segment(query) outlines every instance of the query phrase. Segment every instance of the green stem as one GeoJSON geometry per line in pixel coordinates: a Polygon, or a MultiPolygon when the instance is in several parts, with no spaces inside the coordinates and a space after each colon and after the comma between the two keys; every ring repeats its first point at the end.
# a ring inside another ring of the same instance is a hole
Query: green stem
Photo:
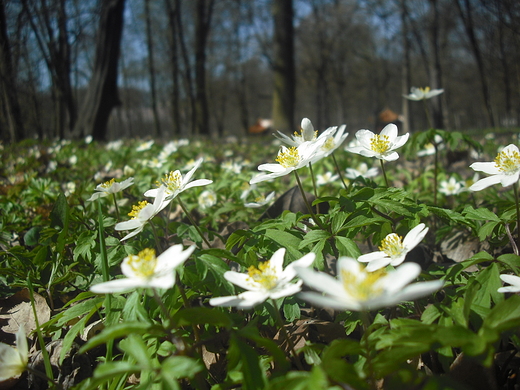
{"type": "Polygon", "coordinates": [[[177,196],[177,200],[184,213],[185,213],[188,218],[193,226],[195,227],[202,239],[208,247],[210,249],[211,245],[207,239],[206,239],[197,223],[196,223],[187,209],[181,200],[179,196],[177,196]]]}
{"type": "Polygon", "coordinates": [[[427,120],[430,129],[434,128],[433,127],[433,124],[431,118],[430,113],[428,108],[426,99],[423,99],[423,107],[424,107],[427,120]]]}
{"type": "Polygon", "coordinates": [[[275,299],[271,299],[274,307],[276,318],[280,328],[280,331],[283,335],[287,342],[296,364],[299,370],[304,371],[303,365],[299,359],[295,349],[295,346],[287,331],[283,320],[281,316],[279,308],[275,299]]]}
{"type": "Polygon", "coordinates": [[[516,207],[517,221],[517,246],[520,250],[520,209],[518,185],[517,181],[513,186],[515,198],[516,207]]]}
{"type": "Polygon", "coordinates": [[[298,174],[296,170],[294,170],[294,172],[297,182],[299,188],[303,199],[305,203],[310,215],[313,220],[322,230],[327,231],[327,229],[318,218],[314,212],[306,196],[300,179],[298,174]]]}
{"type": "Polygon", "coordinates": [[[362,338],[362,342],[366,351],[366,360],[368,373],[367,373],[370,384],[371,389],[375,390],[379,387],[377,387],[376,379],[374,375],[374,371],[371,352],[370,344],[369,339],[371,332],[370,326],[371,322],[370,315],[368,311],[363,311],[361,314],[362,316],[364,333],[362,338]]]}
{"type": "Polygon", "coordinates": [[[335,166],[337,172],[346,191],[348,192],[348,187],[344,180],[343,176],[341,172],[341,170],[337,161],[333,152],[332,156],[335,166]]]}
{"type": "Polygon", "coordinates": [[[118,221],[120,220],[120,216],[119,209],[117,203],[116,195],[114,192],[112,195],[115,207],[116,216],[116,220],[118,221]]]}
{"type": "Polygon", "coordinates": [[[46,375],[46,379],[48,380],[51,385],[55,385],[53,377],[53,373],[49,355],[44,341],[43,336],[41,331],[34,298],[34,291],[30,275],[27,280],[30,297],[33,314],[36,327],[36,331],[44,363],[46,375]]]}
{"type": "MultiPolygon", "coordinates": [[[[104,282],[108,282],[110,278],[109,271],[108,258],[106,249],[106,245],[104,235],[104,231],[103,216],[100,202],[96,202],[98,203],[98,231],[100,248],[101,264],[103,280],[104,282]]],[[[106,312],[105,315],[106,326],[109,326],[108,319],[111,313],[111,301],[112,297],[111,294],[106,294],[104,303],[106,312]]],[[[113,338],[107,342],[106,361],[110,362],[112,360],[113,342],[113,338]]]]}
{"type": "Polygon", "coordinates": [[[382,159],[380,159],[381,169],[382,169],[383,175],[385,182],[386,187],[389,187],[389,184],[384,165],[384,160],[382,159]]]}
{"type": "Polygon", "coordinates": [[[312,164],[313,163],[309,163],[309,167],[312,181],[313,185],[313,189],[315,197],[316,198],[318,198],[317,187],[313,171],[312,164]]]}

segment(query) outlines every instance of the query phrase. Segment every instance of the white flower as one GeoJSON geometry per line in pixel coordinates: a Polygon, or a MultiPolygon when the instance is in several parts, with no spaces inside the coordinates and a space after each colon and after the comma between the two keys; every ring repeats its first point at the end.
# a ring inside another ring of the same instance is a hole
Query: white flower
{"type": "Polygon", "coordinates": [[[344,133],[347,125],[337,126],[331,127],[324,131],[316,140],[317,141],[324,139],[322,146],[318,150],[315,157],[313,158],[313,162],[315,162],[322,158],[327,157],[335,151],[344,141],[348,137],[349,133],[344,133]]]}
{"type": "Polygon", "coordinates": [[[28,362],[28,346],[24,326],[20,325],[19,329],[16,334],[16,348],[0,342],[0,382],[17,376],[21,374],[26,370],[28,362]]]}
{"type": "Polygon", "coordinates": [[[245,203],[244,206],[250,208],[258,208],[263,206],[271,202],[275,195],[274,191],[267,195],[267,197],[261,196],[255,199],[255,202],[245,203]]]}
{"type": "Polygon", "coordinates": [[[242,164],[238,162],[229,161],[229,160],[222,163],[221,166],[222,169],[230,172],[236,174],[240,174],[240,173],[242,169],[242,164]]]}
{"type": "Polygon", "coordinates": [[[422,223],[415,227],[405,236],[404,241],[401,237],[394,233],[390,233],[382,241],[378,251],[363,255],[358,258],[358,262],[368,262],[367,271],[374,271],[387,266],[387,265],[398,266],[404,261],[406,256],[413,248],[419,244],[426,235],[429,229],[422,223]]]}
{"type": "Polygon", "coordinates": [[[97,199],[101,197],[105,197],[119,192],[125,189],[134,184],[133,182],[134,178],[130,177],[122,182],[116,182],[114,178],[110,180],[97,186],[94,193],[87,201],[92,201],[97,199]]]}
{"type": "Polygon", "coordinates": [[[317,131],[315,131],[311,121],[307,118],[303,118],[301,122],[301,132],[299,133],[296,132],[290,137],[277,130],[277,134],[272,134],[277,138],[287,145],[297,147],[303,143],[308,141],[312,141],[316,140],[317,136],[317,131]]]}
{"type": "Polygon", "coordinates": [[[92,135],[87,135],[84,140],[86,144],[90,144],[93,140],[93,139],[92,135]]]}
{"type": "Polygon", "coordinates": [[[300,291],[302,282],[300,280],[293,284],[292,281],[296,276],[295,267],[310,267],[314,261],[315,253],[310,253],[293,262],[283,269],[283,260],[285,252],[285,248],[281,248],[273,254],[270,260],[260,263],[258,268],[252,266],[248,269],[248,273],[240,273],[233,271],[228,271],[224,273],[225,279],[234,284],[248,291],[246,291],[235,296],[228,296],[209,299],[212,306],[233,306],[242,309],[249,309],[263,302],[268,299],[277,299],[295,294],[300,291]]]}
{"type": "Polygon", "coordinates": [[[444,92],[444,90],[442,89],[435,89],[431,90],[430,87],[420,88],[412,87],[411,89],[411,93],[407,95],[403,95],[403,97],[408,98],[406,99],[417,101],[429,99],[440,94],[444,92]]]}
{"type": "Polygon", "coordinates": [[[123,145],[123,141],[121,140],[116,140],[114,141],[108,142],[105,146],[106,149],[109,150],[116,151],[114,150],[119,150],[123,145]]]}
{"type": "Polygon", "coordinates": [[[202,192],[201,192],[199,196],[198,197],[198,202],[200,208],[201,206],[201,209],[205,210],[213,206],[217,203],[217,196],[215,192],[211,190],[206,190],[202,192]]]}
{"type": "Polygon", "coordinates": [[[340,178],[338,174],[333,174],[330,171],[323,174],[317,175],[316,178],[316,185],[319,186],[325,185],[333,182],[340,178]]]}
{"type": "Polygon", "coordinates": [[[109,293],[124,292],[139,288],[146,288],[167,289],[173,287],[175,283],[175,269],[186,261],[196,248],[192,246],[183,251],[182,243],[171,247],[156,258],[154,249],[144,249],[137,255],[131,255],[125,258],[121,265],[121,271],[126,278],[117,279],[91,286],[90,290],[95,293],[109,293]]]}
{"type": "Polygon", "coordinates": [[[457,181],[456,177],[451,176],[448,180],[444,180],[439,183],[439,187],[438,191],[446,196],[457,195],[462,192],[465,188],[465,186],[463,182],[457,181]]]}
{"type": "Polygon", "coordinates": [[[435,154],[436,150],[440,150],[444,148],[444,147],[443,143],[442,145],[443,139],[440,135],[436,134],[435,133],[434,139],[434,143],[427,143],[422,150],[418,151],[417,154],[418,157],[422,157],[435,154]]]}
{"type": "Polygon", "coordinates": [[[154,140],[149,140],[151,141],[146,141],[142,142],[137,146],[136,151],[145,151],[151,149],[154,143],[154,140]]]}
{"type": "Polygon", "coordinates": [[[432,293],[442,287],[443,282],[439,280],[409,284],[421,273],[421,267],[415,263],[406,263],[394,270],[388,272],[381,270],[374,272],[370,272],[355,259],[347,257],[339,257],[337,265],[337,279],[327,274],[307,268],[296,268],[299,277],[303,280],[304,284],[320,292],[305,292],[298,294],[301,298],[317,306],[339,310],[362,311],[372,310],[392,306],[404,301],[412,300],[432,293]]]}
{"type": "Polygon", "coordinates": [[[254,184],[260,182],[283,176],[293,171],[308,165],[312,160],[321,144],[317,142],[305,142],[296,147],[289,148],[282,146],[275,161],[279,162],[277,164],[271,163],[258,165],[258,171],[270,172],[268,173],[262,173],[254,177],[250,180],[250,184],[254,184]]]}
{"type": "Polygon", "coordinates": [[[483,172],[492,176],[487,177],[480,180],[473,184],[469,189],[472,191],[478,191],[486,188],[494,184],[501,183],[504,188],[518,182],[520,174],[520,153],[518,148],[515,144],[510,144],[500,151],[493,162],[477,162],[470,165],[473,170],[483,172]]]}
{"type": "Polygon", "coordinates": [[[520,292],[520,277],[513,275],[508,275],[502,274],[501,276],[500,274],[500,279],[504,282],[510,284],[510,286],[505,286],[498,289],[497,291],[501,293],[516,293],[520,292]]]}
{"type": "Polygon", "coordinates": [[[374,134],[372,131],[364,129],[357,131],[356,137],[359,142],[359,146],[346,148],[346,150],[355,153],[368,157],[375,157],[375,158],[387,161],[393,161],[398,159],[399,155],[394,150],[403,146],[407,141],[409,137],[409,133],[399,136],[397,126],[393,124],[389,124],[383,128],[380,134],[374,134]]]}
{"type": "MultiPolygon", "coordinates": [[[[160,186],[164,186],[166,190],[166,200],[169,201],[173,200],[178,194],[190,188],[200,186],[204,186],[212,183],[212,180],[202,179],[191,181],[194,173],[204,160],[201,158],[196,161],[190,171],[183,176],[179,170],[172,171],[163,178],[159,184],[160,186]]],[[[144,195],[148,197],[156,197],[158,190],[157,188],[146,191],[144,195]]]]}
{"type": "Polygon", "coordinates": [[[346,177],[353,180],[360,176],[364,178],[369,178],[377,176],[379,174],[379,170],[377,167],[373,167],[369,169],[367,164],[363,162],[364,163],[360,163],[356,169],[352,168],[347,168],[346,171],[346,177]]]}
{"type": "Polygon", "coordinates": [[[136,235],[141,232],[148,221],[149,221],[169,204],[169,201],[165,201],[166,195],[166,188],[162,185],[157,191],[153,205],[146,201],[142,201],[135,205],[133,207],[132,211],[128,214],[131,218],[130,220],[118,223],[115,226],[115,230],[119,231],[126,230],[134,230],[120,240],[123,241],[136,235]]]}

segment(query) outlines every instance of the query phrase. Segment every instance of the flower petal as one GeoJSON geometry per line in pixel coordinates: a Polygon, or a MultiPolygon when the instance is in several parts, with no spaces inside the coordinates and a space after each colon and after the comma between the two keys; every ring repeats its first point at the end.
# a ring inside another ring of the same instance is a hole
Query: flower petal
{"type": "Polygon", "coordinates": [[[501,175],[494,175],[479,180],[469,187],[470,192],[471,191],[479,191],[495,184],[497,184],[501,182],[501,175]]]}

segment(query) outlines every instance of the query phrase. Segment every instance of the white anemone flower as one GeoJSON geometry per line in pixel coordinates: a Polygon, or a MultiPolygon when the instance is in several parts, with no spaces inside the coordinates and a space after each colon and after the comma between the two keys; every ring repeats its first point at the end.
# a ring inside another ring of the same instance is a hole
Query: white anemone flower
{"type": "MultiPolygon", "coordinates": [[[[166,196],[166,200],[169,201],[173,200],[177,195],[186,190],[193,187],[209,185],[214,181],[206,179],[191,180],[194,173],[199,167],[203,161],[202,157],[195,162],[195,163],[189,172],[183,176],[179,170],[172,171],[165,176],[158,185],[165,187],[166,196]]],[[[156,197],[158,192],[158,188],[154,189],[150,189],[143,194],[148,197],[156,197]]]]}
{"type": "Polygon", "coordinates": [[[373,167],[369,169],[367,164],[363,162],[358,165],[357,168],[347,168],[346,171],[346,177],[353,180],[357,178],[358,177],[369,178],[377,176],[379,174],[379,170],[377,167],[373,167]]]}
{"type": "Polygon", "coordinates": [[[339,175],[337,174],[333,174],[333,173],[329,171],[325,173],[317,175],[316,178],[316,185],[318,186],[322,186],[327,184],[332,183],[339,179],[339,175]]]}
{"type": "Polygon", "coordinates": [[[421,267],[415,263],[406,263],[394,270],[390,271],[381,270],[374,272],[370,272],[355,259],[347,257],[339,257],[337,265],[338,278],[307,268],[296,268],[298,276],[302,279],[304,284],[320,292],[303,292],[299,294],[301,298],[316,306],[338,310],[361,311],[374,310],[396,305],[400,302],[413,300],[431,294],[442,287],[443,282],[439,280],[409,284],[421,273],[421,267]]]}
{"type": "Polygon", "coordinates": [[[254,202],[245,203],[244,206],[248,208],[259,208],[265,205],[270,203],[273,199],[275,195],[274,191],[270,193],[266,196],[267,197],[263,196],[257,197],[254,202]]]}
{"type": "Polygon", "coordinates": [[[19,329],[16,334],[16,347],[11,346],[4,343],[0,343],[0,381],[4,381],[10,378],[18,376],[26,370],[28,362],[28,345],[25,332],[23,325],[20,325],[19,329]]]}
{"type": "Polygon", "coordinates": [[[504,188],[518,182],[520,174],[520,153],[518,148],[515,144],[510,144],[500,151],[493,162],[477,162],[470,165],[473,170],[485,173],[491,175],[478,181],[469,187],[469,190],[474,191],[478,191],[486,188],[494,184],[501,183],[504,188]]]}
{"type": "Polygon", "coordinates": [[[236,307],[240,309],[248,309],[262,303],[268,299],[277,299],[295,294],[301,290],[302,281],[298,280],[295,284],[291,282],[297,275],[295,269],[297,267],[305,268],[311,266],[315,258],[315,253],[310,253],[293,262],[283,269],[283,260],[285,252],[285,248],[281,248],[273,254],[270,260],[260,263],[258,268],[251,266],[246,273],[240,273],[233,271],[228,271],[224,273],[224,278],[230,282],[248,291],[232,296],[219,297],[210,299],[209,303],[213,306],[219,306],[236,307]]]}
{"type": "Polygon", "coordinates": [[[520,292],[520,277],[514,275],[510,275],[502,274],[501,276],[500,274],[500,279],[504,282],[510,284],[509,286],[505,286],[498,289],[497,291],[501,293],[516,293],[520,292]]]}
{"type": "Polygon", "coordinates": [[[155,250],[148,248],[143,250],[136,255],[131,255],[125,258],[121,265],[121,271],[126,278],[116,279],[95,285],[91,286],[90,290],[97,294],[127,292],[139,288],[169,289],[175,285],[175,269],[186,261],[190,257],[196,246],[191,246],[184,251],[182,243],[169,248],[160,255],[156,257],[155,250]]]}
{"type": "Polygon", "coordinates": [[[136,151],[145,151],[151,149],[154,144],[154,140],[149,140],[151,141],[146,141],[140,142],[136,149],[136,151]]]}
{"type": "Polygon", "coordinates": [[[452,176],[448,180],[444,180],[439,183],[439,187],[438,191],[443,194],[447,196],[457,195],[466,189],[465,188],[464,182],[459,181],[458,182],[456,178],[452,176]]]}
{"type": "Polygon", "coordinates": [[[430,87],[420,88],[412,87],[411,89],[411,93],[407,95],[403,95],[405,98],[410,100],[417,101],[429,99],[433,97],[443,93],[445,91],[442,89],[430,89],[430,87]]]}
{"type": "Polygon", "coordinates": [[[317,151],[321,146],[321,141],[319,142],[305,142],[296,147],[294,146],[289,148],[282,146],[275,161],[277,161],[277,164],[272,163],[262,164],[258,167],[258,171],[269,172],[267,173],[261,173],[251,179],[249,184],[253,184],[279,177],[283,176],[308,165],[313,159],[317,151]]]}
{"type": "Polygon", "coordinates": [[[421,242],[428,232],[429,228],[425,227],[425,224],[421,223],[408,232],[404,239],[396,234],[392,233],[388,234],[382,241],[378,251],[362,255],[358,259],[359,262],[368,262],[367,271],[371,272],[382,268],[388,265],[397,266],[403,263],[407,254],[421,242]]]}
{"type": "Polygon", "coordinates": [[[398,129],[396,125],[391,123],[384,127],[378,135],[369,130],[363,129],[356,132],[356,137],[359,142],[359,146],[346,148],[346,150],[355,153],[368,157],[374,157],[386,161],[393,161],[399,159],[399,154],[394,150],[403,146],[407,141],[409,137],[409,133],[398,137],[398,129]]]}
{"type": "Polygon", "coordinates": [[[331,127],[324,131],[316,140],[317,141],[323,138],[324,140],[322,146],[318,150],[313,160],[314,163],[322,158],[327,157],[333,153],[337,148],[339,148],[346,138],[348,137],[349,133],[345,133],[346,125],[337,126],[331,127]]]}
{"type": "Polygon", "coordinates": [[[108,181],[97,186],[94,193],[87,201],[93,201],[101,197],[105,197],[122,191],[130,186],[134,184],[134,179],[135,178],[131,177],[121,182],[116,182],[114,178],[108,181]]]}
{"type": "Polygon", "coordinates": [[[216,204],[217,202],[217,195],[214,191],[210,190],[206,190],[202,192],[201,192],[199,196],[198,197],[198,202],[199,206],[202,210],[206,210],[210,208],[216,204]]]}
{"type": "Polygon", "coordinates": [[[303,118],[301,122],[301,129],[300,133],[296,132],[290,137],[277,130],[277,134],[272,134],[277,138],[287,145],[297,147],[303,143],[309,141],[313,141],[317,139],[317,131],[315,131],[311,121],[307,118],[303,118]]]}
{"type": "Polygon", "coordinates": [[[127,240],[141,232],[146,224],[150,220],[167,206],[170,202],[165,200],[166,192],[166,188],[162,186],[158,189],[153,205],[146,201],[142,201],[132,207],[132,211],[128,214],[131,218],[130,220],[121,222],[115,225],[115,230],[120,231],[134,230],[121,239],[121,241],[127,240]]]}

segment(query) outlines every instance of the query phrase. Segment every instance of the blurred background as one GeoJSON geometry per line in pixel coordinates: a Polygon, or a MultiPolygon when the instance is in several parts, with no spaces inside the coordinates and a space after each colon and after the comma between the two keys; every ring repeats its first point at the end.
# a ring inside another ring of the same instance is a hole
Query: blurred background
{"type": "Polygon", "coordinates": [[[389,122],[398,122],[401,132],[416,132],[428,129],[423,103],[428,104],[435,127],[450,130],[517,128],[520,111],[520,2],[516,0],[0,0],[0,138],[6,142],[30,138],[77,138],[91,135],[100,141],[128,137],[178,138],[182,137],[244,135],[262,131],[269,126],[291,133],[298,129],[302,117],[310,117],[316,129],[346,123],[350,132],[363,128],[377,130],[389,122]],[[424,102],[415,102],[402,98],[414,87],[444,88],[444,94],[424,102]]]}

